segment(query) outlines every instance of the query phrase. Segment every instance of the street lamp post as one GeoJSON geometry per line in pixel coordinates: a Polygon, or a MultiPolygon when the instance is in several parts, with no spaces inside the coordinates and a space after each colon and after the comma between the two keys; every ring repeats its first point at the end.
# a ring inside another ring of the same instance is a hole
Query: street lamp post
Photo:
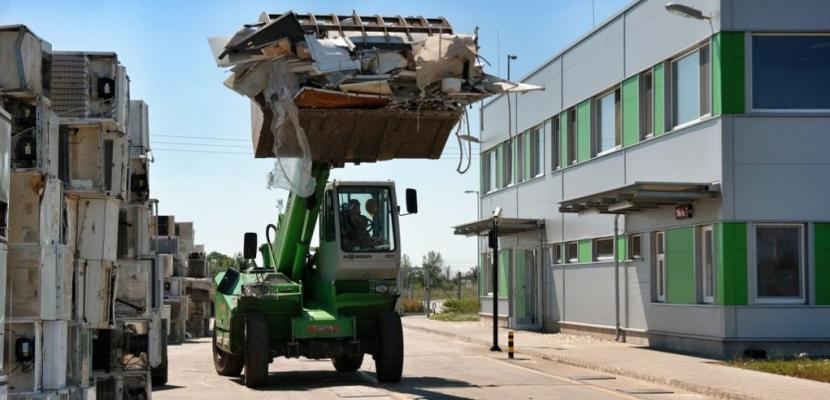
{"type": "Polygon", "coordinates": [[[499,235],[498,228],[498,224],[501,218],[502,211],[500,207],[497,207],[492,214],[492,228],[489,234],[489,244],[493,251],[492,267],[493,283],[493,316],[493,344],[489,351],[500,352],[501,350],[498,344],[498,291],[499,279],[498,281],[499,256],[498,252],[499,250],[498,241],[499,235]]]}

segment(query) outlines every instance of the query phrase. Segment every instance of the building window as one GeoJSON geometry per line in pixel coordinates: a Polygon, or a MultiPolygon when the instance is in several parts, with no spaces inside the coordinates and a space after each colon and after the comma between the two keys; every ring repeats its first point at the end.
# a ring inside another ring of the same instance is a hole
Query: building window
{"type": "Polygon", "coordinates": [[[576,263],[579,261],[578,252],[578,242],[574,241],[575,242],[569,242],[565,244],[566,248],[566,259],[567,263],[576,263]]]}
{"type": "Polygon", "coordinates": [[[653,106],[653,80],[651,71],[646,71],[640,75],[640,97],[639,101],[640,121],[639,125],[640,129],[639,135],[641,141],[653,135],[653,117],[654,113],[653,106]]]}
{"type": "Polygon", "coordinates": [[[673,127],[693,121],[710,112],[709,77],[709,55],[708,46],[704,46],[699,49],[672,62],[671,66],[672,84],[672,117],[673,127]]]}
{"type": "Polygon", "coordinates": [[[799,224],[769,224],[755,226],[756,299],[760,302],[803,302],[804,296],[803,286],[804,270],[804,233],[803,226],[799,224]]]}
{"type": "Polygon", "coordinates": [[[497,171],[497,151],[493,149],[485,153],[484,174],[485,174],[484,185],[484,192],[487,193],[492,191],[496,189],[497,171]]]}
{"type": "Polygon", "coordinates": [[[634,235],[629,235],[628,240],[628,258],[632,260],[642,260],[642,240],[641,235],[638,234],[634,235]]]}
{"type": "Polygon", "coordinates": [[[596,111],[596,121],[593,141],[593,154],[595,155],[613,150],[621,145],[620,108],[620,90],[616,89],[599,96],[594,99],[594,108],[596,111]]]}
{"type": "Polygon", "coordinates": [[[752,39],[752,93],[753,109],[802,110],[830,110],[830,74],[830,36],[822,35],[754,35],[752,39]]]}
{"type": "Polygon", "coordinates": [[[552,135],[551,140],[551,155],[552,169],[555,170],[561,168],[561,141],[560,143],[561,133],[560,120],[559,116],[554,116],[551,120],[551,131],[552,135]]]}
{"type": "Polygon", "coordinates": [[[595,239],[593,247],[594,251],[593,260],[596,261],[610,261],[614,259],[614,245],[613,238],[603,238],[599,239],[595,239]]]}
{"type": "Polygon", "coordinates": [[[524,181],[527,179],[525,171],[525,161],[528,156],[526,153],[526,143],[528,140],[529,135],[529,131],[520,134],[515,137],[516,145],[515,151],[517,160],[516,165],[516,182],[519,183],[524,181]]]}
{"type": "Polygon", "coordinates": [[[661,231],[654,234],[654,252],[655,254],[654,277],[655,297],[658,302],[666,302],[666,287],[667,283],[666,274],[665,239],[665,232],[661,231]]]}
{"type": "Polygon", "coordinates": [[[553,260],[554,264],[563,264],[565,260],[564,261],[563,247],[564,245],[560,243],[552,245],[553,256],[553,260]]]}
{"type": "Polygon", "coordinates": [[[493,253],[488,251],[481,253],[483,260],[482,277],[481,275],[480,279],[484,279],[484,290],[486,292],[481,295],[493,295],[493,276],[492,259],[493,253]]]}
{"type": "Polygon", "coordinates": [[[543,152],[544,147],[542,142],[543,138],[543,126],[539,125],[531,130],[530,134],[525,138],[530,141],[530,171],[528,179],[538,176],[542,172],[543,152]]]}
{"type": "Polygon", "coordinates": [[[503,168],[502,182],[501,187],[506,187],[512,184],[513,172],[512,142],[509,140],[502,144],[503,150],[502,152],[503,156],[502,164],[503,168]]]}
{"type": "Polygon", "coordinates": [[[699,248],[700,253],[699,257],[701,264],[701,281],[702,302],[708,304],[714,304],[714,275],[715,271],[714,264],[714,244],[713,227],[710,225],[700,227],[700,232],[701,244],[699,248]]]}
{"type": "Polygon", "coordinates": [[[570,165],[577,163],[577,114],[575,106],[568,111],[567,132],[567,164],[570,165]]]}

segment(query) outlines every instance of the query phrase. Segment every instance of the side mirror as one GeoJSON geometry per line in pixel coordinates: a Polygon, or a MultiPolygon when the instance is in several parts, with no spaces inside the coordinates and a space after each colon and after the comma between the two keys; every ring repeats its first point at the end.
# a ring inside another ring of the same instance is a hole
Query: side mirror
{"type": "Polygon", "coordinates": [[[407,213],[411,214],[415,214],[418,212],[418,208],[417,191],[411,188],[407,188],[405,192],[406,198],[406,205],[407,213]]]}
{"type": "Polygon", "coordinates": [[[233,291],[239,280],[240,275],[239,271],[233,268],[228,268],[225,272],[222,279],[218,285],[217,290],[220,293],[224,295],[232,295],[233,291]]]}
{"type": "Polygon", "coordinates": [[[257,238],[257,234],[253,232],[246,232],[244,236],[243,257],[247,260],[252,260],[256,258],[257,250],[257,245],[258,241],[257,238]]]}

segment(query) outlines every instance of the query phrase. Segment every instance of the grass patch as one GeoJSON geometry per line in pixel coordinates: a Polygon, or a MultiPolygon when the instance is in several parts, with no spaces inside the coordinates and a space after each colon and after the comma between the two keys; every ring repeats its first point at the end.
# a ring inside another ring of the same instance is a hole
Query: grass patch
{"type": "Polygon", "coordinates": [[[730,366],[752,370],[777,374],[830,383],[830,360],[824,359],[795,358],[797,359],[749,360],[736,360],[725,363],[730,366]]]}
{"type": "Polygon", "coordinates": [[[462,298],[461,300],[455,299],[448,299],[443,302],[443,311],[439,313],[430,316],[431,319],[442,321],[478,321],[479,317],[478,313],[480,308],[480,303],[478,298],[462,298]]]}
{"type": "Polygon", "coordinates": [[[451,312],[443,312],[436,314],[431,314],[430,319],[442,321],[479,321],[479,314],[471,314],[451,312]]]}

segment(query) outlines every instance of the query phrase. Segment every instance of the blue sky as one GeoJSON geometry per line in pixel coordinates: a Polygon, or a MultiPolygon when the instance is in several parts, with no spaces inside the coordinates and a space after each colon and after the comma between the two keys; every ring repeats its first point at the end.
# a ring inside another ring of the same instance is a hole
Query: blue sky
{"type": "MultiPolygon", "coordinates": [[[[444,16],[458,33],[470,33],[479,26],[481,55],[493,64],[486,71],[506,76],[505,55],[509,52],[519,56],[512,64],[512,78],[521,77],[592,28],[592,2],[588,0],[508,1],[178,1],[79,1],[0,0],[0,25],[24,23],[59,50],[115,51],[127,69],[131,80],[131,98],[144,100],[149,104],[151,141],[156,160],[150,169],[151,195],[160,200],[160,214],[175,214],[178,221],[194,221],[197,243],[205,243],[208,250],[234,253],[241,250],[243,232],[263,230],[265,225],[276,218],[276,201],[287,193],[266,190],[265,175],[271,168],[271,160],[254,160],[250,153],[249,101],[221,85],[228,74],[214,65],[206,37],[231,35],[244,23],[254,22],[260,13],[285,11],[350,14],[355,9],[359,14],[444,16]],[[197,137],[201,139],[176,138],[169,135],[197,137]]],[[[402,249],[417,263],[428,250],[439,250],[450,265],[465,271],[475,264],[475,240],[453,236],[450,227],[476,218],[476,198],[463,191],[478,189],[478,149],[474,149],[474,166],[465,176],[455,173],[458,145],[450,141],[441,160],[392,161],[348,167],[334,171],[333,178],[345,180],[395,180],[400,194],[408,186],[419,190],[420,213],[402,218],[402,249]]],[[[626,5],[630,0],[595,0],[595,19],[598,24],[626,5]]],[[[478,119],[476,110],[470,117],[474,130],[478,119]]]]}

